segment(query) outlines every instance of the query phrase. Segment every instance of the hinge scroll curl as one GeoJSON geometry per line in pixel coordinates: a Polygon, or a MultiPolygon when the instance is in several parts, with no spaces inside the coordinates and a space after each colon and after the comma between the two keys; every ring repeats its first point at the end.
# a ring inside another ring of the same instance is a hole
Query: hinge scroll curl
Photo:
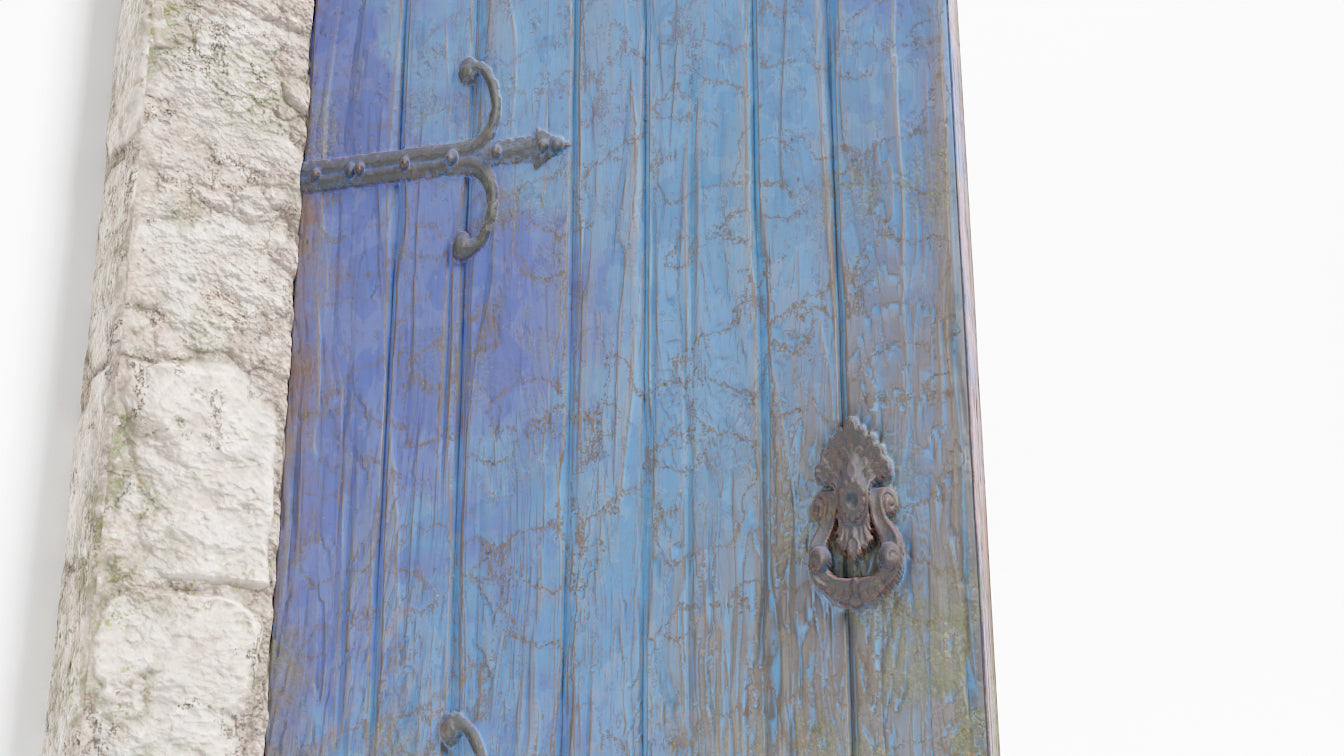
{"type": "Polygon", "coordinates": [[[488,751],[478,729],[471,720],[462,712],[454,711],[444,715],[439,722],[440,752],[446,754],[465,736],[474,756],[488,756],[488,751]]]}

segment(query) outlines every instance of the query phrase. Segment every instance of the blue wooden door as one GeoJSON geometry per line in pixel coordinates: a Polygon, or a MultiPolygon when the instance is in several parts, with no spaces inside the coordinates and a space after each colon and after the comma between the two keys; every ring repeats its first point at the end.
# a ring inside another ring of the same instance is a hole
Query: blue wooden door
{"type": "Polygon", "coordinates": [[[448,710],[470,716],[493,754],[966,754],[996,751],[979,483],[969,273],[958,193],[954,27],[946,1],[629,0],[318,0],[313,39],[309,161],[458,141],[478,132],[491,105],[479,86],[463,86],[454,72],[468,55],[492,65],[502,90],[499,136],[562,133],[573,145],[546,165],[498,165],[499,218],[485,247],[464,263],[447,254],[456,232],[482,224],[481,184],[456,175],[305,194],[278,564],[268,754],[439,754],[437,723],[448,710]],[[815,466],[828,439],[850,414],[878,433],[895,459],[896,519],[911,555],[903,582],[876,606],[850,613],[813,591],[807,565],[815,466]]]}

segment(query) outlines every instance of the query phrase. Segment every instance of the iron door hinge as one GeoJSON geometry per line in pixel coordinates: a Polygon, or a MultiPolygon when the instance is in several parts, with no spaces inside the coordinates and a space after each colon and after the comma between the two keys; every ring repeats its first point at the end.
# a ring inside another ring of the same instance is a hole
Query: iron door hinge
{"type": "Polygon", "coordinates": [[[482,184],[486,197],[485,219],[475,236],[459,230],[452,244],[453,258],[466,261],[485,244],[496,220],[498,209],[498,189],[493,170],[494,165],[530,162],[537,169],[568,147],[568,142],[539,128],[530,136],[493,139],[500,118],[501,100],[498,82],[491,68],[483,62],[469,56],[458,66],[458,78],[464,84],[471,84],[479,78],[484,80],[490,99],[490,112],[485,126],[471,139],[454,143],[372,153],[304,162],[301,172],[300,187],[302,192],[310,193],[449,175],[472,176],[482,184]]]}

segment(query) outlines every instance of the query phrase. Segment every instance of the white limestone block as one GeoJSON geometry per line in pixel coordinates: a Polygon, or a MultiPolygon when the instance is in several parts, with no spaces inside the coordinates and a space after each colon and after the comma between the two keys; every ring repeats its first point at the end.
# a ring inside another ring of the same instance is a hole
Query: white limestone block
{"type": "Polygon", "coordinates": [[[45,754],[144,754],[260,755],[265,741],[268,654],[300,201],[297,178],[306,136],[308,47],[314,0],[123,0],[107,137],[108,161],[76,456],[45,754]]]}
{"type": "Polygon", "coordinates": [[[104,744],[107,753],[133,754],[152,753],[200,756],[230,756],[241,751],[237,722],[247,716],[254,662],[264,632],[256,618],[242,604],[223,598],[172,593],[145,596],[132,593],[111,600],[93,640],[94,678],[99,708],[115,715],[104,744]]]}
{"type": "Polygon", "coordinates": [[[273,571],[274,459],[276,430],[283,422],[269,402],[254,395],[249,375],[225,359],[186,363],[161,363],[133,366],[134,402],[125,408],[118,431],[129,457],[118,466],[122,473],[105,514],[104,537],[109,542],[106,552],[119,558],[122,572],[151,572],[166,581],[231,585],[256,590],[268,589],[273,571]]]}

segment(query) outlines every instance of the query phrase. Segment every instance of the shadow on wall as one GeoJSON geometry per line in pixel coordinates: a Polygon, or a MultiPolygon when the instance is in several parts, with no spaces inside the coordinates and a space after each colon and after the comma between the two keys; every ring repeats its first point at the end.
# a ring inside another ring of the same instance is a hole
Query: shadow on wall
{"type": "Polygon", "coordinates": [[[62,566],[75,433],[79,417],[83,367],[89,324],[91,294],[105,166],[105,128],[109,105],[117,23],[121,3],[100,0],[88,3],[87,24],[78,43],[63,43],[67,51],[83,50],[84,64],[77,109],[79,127],[73,145],[73,167],[66,179],[65,235],[59,247],[57,290],[45,311],[28,325],[45,330],[48,352],[38,365],[47,384],[44,436],[37,440],[41,445],[40,500],[34,503],[31,561],[22,606],[21,655],[12,684],[17,705],[11,714],[15,723],[6,752],[16,754],[39,754],[44,736],[62,566]]]}

